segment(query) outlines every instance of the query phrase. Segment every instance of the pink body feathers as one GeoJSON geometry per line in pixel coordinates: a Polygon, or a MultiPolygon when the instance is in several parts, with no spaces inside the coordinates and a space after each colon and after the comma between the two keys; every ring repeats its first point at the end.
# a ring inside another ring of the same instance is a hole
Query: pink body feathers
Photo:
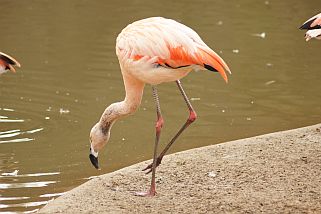
{"type": "Polygon", "coordinates": [[[219,72],[226,82],[228,80],[224,70],[230,72],[228,67],[221,57],[220,57],[204,43],[197,33],[190,28],[173,20],[160,17],[154,17],[137,21],[124,28],[117,38],[116,51],[123,71],[127,72],[142,81],[153,85],[165,82],[175,81],[185,76],[195,68],[201,68],[219,72]]]}

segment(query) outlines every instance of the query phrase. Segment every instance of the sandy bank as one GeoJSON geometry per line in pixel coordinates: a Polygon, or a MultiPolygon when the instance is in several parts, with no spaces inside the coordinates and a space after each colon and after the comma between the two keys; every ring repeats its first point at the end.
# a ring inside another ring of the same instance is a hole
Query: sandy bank
{"type": "Polygon", "coordinates": [[[145,198],[134,196],[133,192],[147,189],[150,182],[150,175],[146,175],[140,170],[151,162],[146,161],[93,179],[80,186],[51,202],[42,209],[39,213],[227,213],[321,213],[321,124],[293,130],[274,133],[186,151],[166,156],[157,172],[157,196],[152,198],[145,198]]]}

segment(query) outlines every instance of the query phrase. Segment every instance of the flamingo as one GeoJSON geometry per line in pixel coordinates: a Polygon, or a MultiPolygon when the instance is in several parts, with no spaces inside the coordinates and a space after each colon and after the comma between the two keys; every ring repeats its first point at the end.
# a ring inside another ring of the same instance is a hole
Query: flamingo
{"type": "Polygon", "coordinates": [[[301,29],[306,29],[308,30],[305,35],[306,42],[313,38],[315,38],[321,40],[321,13],[319,13],[306,21],[300,28],[301,29]]]}
{"type": "Polygon", "coordinates": [[[180,79],[184,77],[194,69],[206,69],[212,71],[219,72],[225,81],[228,81],[225,71],[231,73],[229,68],[222,58],[206,45],[195,31],[188,27],[180,23],[170,19],[159,17],[153,17],[136,21],[124,28],[118,36],[116,42],[116,50],[122,74],[126,94],[123,101],[114,103],[108,106],[103,113],[99,120],[93,127],[90,132],[90,152],[89,157],[94,167],[99,170],[98,159],[98,154],[109,140],[111,128],[115,121],[136,111],[141,102],[145,84],[150,84],[152,87],[152,92],[156,105],[156,114],[157,118],[155,127],[156,131],[154,150],[153,157],[153,162],[145,168],[146,174],[152,172],[151,185],[149,191],[143,192],[136,192],[135,195],[142,196],[153,196],[156,194],[155,179],[156,168],[161,162],[164,155],[179,136],[188,126],[196,120],[197,116],[181,84],[180,79]],[[161,112],[160,104],[157,89],[157,85],[165,82],[175,82],[189,110],[189,116],[187,120],[157,158],[157,150],[161,132],[164,121],[161,112]]]}
{"type": "Polygon", "coordinates": [[[10,56],[4,53],[0,52],[0,75],[6,72],[8,71],[6,70],[9,70],[15,73],[16,71],[14,67],[13,66],[21,67],[20,63],[17,60],[10,56]]]}

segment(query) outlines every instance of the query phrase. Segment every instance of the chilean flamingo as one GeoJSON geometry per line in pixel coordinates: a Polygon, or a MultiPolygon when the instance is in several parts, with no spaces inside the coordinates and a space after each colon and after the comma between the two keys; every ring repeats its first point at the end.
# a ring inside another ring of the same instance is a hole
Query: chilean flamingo
{"type": "Polygon", "coordinates": [[[320,39],[321,39],[321,13],[319,13],[306,21],[300,28],[301,29],[306,29],[308,30],[305,35],[306,42],[313,38],[320,39]]]}
{"type": "Polygon", "coordinates": [[[16,71],[14,67],[13,66],[21,67],[20,63],[12,57],[4,53],[0,52],[0,75],[6,72],[8,71],[6,70],[9,70],[15,73],[16,71]]]}
{"type": "Polygon", "coordinates": [[[103,113],[100,119],[92,128],[90,134],[90,142],[91,144],[89,157],[94,167],[99,169],[98,162],[98,153],[106,144],[110,137],[110,131],[112,126],[116,120],[132,113],[139,107],[142,97],[145,84],[151,84],[153,95],[156,105],[157,120],[155,125],[156,131],[155,144],[154,149],[153,162],[145,168],[146,174],[152,172],[152,176],[150,190],[146,192],[139,192],[135,195],[144,196],[153,196],[156,194],[155,181],[155,176],[156,168],[161,162],[164,155],[170,147],[179,136],[197,117],[196,113],[182,87],[180,79],[184,77],[194,69],[202,68],[207,70],[219,72],[226,82],[228,80],[225,71],[231,73],[229,68],[222,58],[218,55],[204,43],[197,33],[190,28],[173,20],[160,17],[154,17],[137,21],[124,28],[117,38],[116,45],[116,53],[118,57],[125,87],[126,95],[123,101],[114,103],[108,106],[103,113]],[[161,131],[164,121],[161,112],[160,104],[156,86],[163,82],[170,82],[175,81],[181,93],[189,111],[189,117],[185,123],[157,158],[157,149],[161,131]]]}

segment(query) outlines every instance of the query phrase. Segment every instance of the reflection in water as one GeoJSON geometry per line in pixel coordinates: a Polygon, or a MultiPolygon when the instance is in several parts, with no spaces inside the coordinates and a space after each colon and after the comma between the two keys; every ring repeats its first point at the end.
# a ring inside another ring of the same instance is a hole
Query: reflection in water
{"type": "MultiPolygon", "coordinates": [[[[8,130],[4,131],[0,130],[0,144],[9,143],[18,143],[32,141],[35,139],[28,137],[25,136],[32,136],[30,135],[39,132],[43,130],[43,128],[37,128],[35,129],[24,131],[22,131],[19,129],[8,130]]],[[[11,123],[22,123],[27,122],[23,119],[17,119],[9,118],[8,116],[0,115],[0,124],[11,123]]],[[[6,108],[0,108],[0,114],[2,114],[6,112],[13,112],[14,114],[15,110],[14,109],[6,108]]]]}
{"type": "MultiPolygon", "coordinates": [[[[21,136],[28,134],[32,134],[43,130],[43,128],[39,128],[37,129],[26,131],[22,131],[18,129],[19,130],[10,130],[2,132],[0,132],[0,144],[5,143],[9,143],[24,142],[31,141],[35,139],[29,138],[16,138],[21,135],[23,135],[21,136]],[[14,138],[12,139],[6,139],[8,138],[14,138]],[[2,140],[3,139],[5,140],[2,140]]],[[[1,119],[0,122],[2,122],[1,119]]]]}
{"type": "Polygon", "coordinates": [[[51,194],[45,194],[38,196],[41,198],[51,198],[63,195],[65,193],[53,193],[51,194]]]}
{"type": "Polygon", "coordinates": [[[20,170],[15,170],[12,172],[6,172],[1,174],[1,176],[7,176],[5,177],[10,176],[17,176],[19,171],[20,170]]]}
{"type": "MultiPolygon", "coordinates": [[[[11,123],[20,122],[24,122],[24,120],[22,119],[10,119],[6,116],[0,115],[0,123],[11,123]]],[[[13,109],[5,108],[0,108],[0,113],[1,111],[6,112],[6,111],[9,112],[14,112],[14,110],[13,109]]]]}
{"type": "MultiPolygon", "coordinates": [[[[19,174],[19,170],[15,170],[12,172],[3,172],[0,177],[1,181],[0,186],[0,194],[4,189],[8,194],[12,190],[18,189],[23,195],[27,193],[26,189],[31,188],[42,188],[47,187],[56,183],[59,182],[55,176],[60,174],[60,172],[37,173],[19,174]],[[32,177],[37,177],[37,180],[42,179],[40,180],[45,180],[49,177],[56,180],[48,181],[34,181],[35,179],[32,177]],[[33,180],[28,182],[21,182],[21,180],[27,180],[33,180]]],[[[29,209],[35,207],[39,207],[44,205],[48,203],[48,201],[65,193],[46,193],[48,194],[43,194],[38,197],[34,198],[26,195],[24,196],[18,196],[5,197],[0,195],[0,209],[7,209],[12,208],[19,209],[17,208],[29,209]],[[44,201],[44,197],[45,198],[49,199],[44,201]]],[[[39,208],[27,211],[29,212],[33,211],[34,212],[38,211],[39,208]]]]}
{"type": "Polygon", "coordinates": [[[49,185],[50,184],[56,183],[56,181],[42,181],[40,182],[34,182],[18,183],[14,183],[10,184],[2,183],[0,185],[0,189],[7,189],[20,188],[24,188],[41,187],[45,187],[49,185]]]}
{"type": "Polygon", "coordinates": [[[17,200],[29,199],[31,197],[0,197],[0,201],[4,201],[17,200]]]}
{"type": "MultiPolygon", "coordinates": [[[[249,0],[213,1],[208,0],[164,1],[107,1],[56,0],[52,1],[1,1],[1,7],[10,9],[10,13],[0,13],[0,23],[4,31],[0,35],[0,50],[13,55],[23,64],[16,74],[6,73],[0,77],[0,185],[0,212],[34,212],[49,200],[95,176],[112,171],[151,158],[153,144],[155,109],[150,86],[146,86],[141,107],[134,116],[122,120],[113,127],[113,133],[101,159],[102,171],[95,171],[88,160],[89,131],[107,105],[124,98],[124,88],[115,52],[115,37],[127,24],[139,19],[159,15],[180,21],[196,30],[207,44],[225,59],[233,72],[227,85],[215,73],[199,71],[192,73],[182,81],[200,118],[179,140],[170,152],[174,152],[275,131],[294,128],[320,122],[321,102],[320,85],[319,53],[320,41],[304,42],[302,33],[297,29],[303,21],[312,14],[320,0],[311,0],[309,4],[304,1],[253,1],[249,0]]],[[[165,124],[160,147],[168,141],[187,117],[187,112],[177,110],[185,108],[174,83],[159,85],[159,95],[162,103],[167,103],[162,107],[165,124]]]]}
{"type": "MultiPolygon", "coordinates": [[[[17,204],[7,204],[9,205],[0,204],[0,208],[10,208],[25,207],[35,207],[47,204],[49,202],[47,201],[38,201],[36,202],[29,202],[17,204]]],[[[37,210],[39,209],[35,210],[33,211],[39,211],[37,210]]]]}
{"type": "Polygon", "coordinates": [[[3,116],[0,118],[0,122],[6,123],[13,122],[24,122],[24,120],[18,119],[7,119],[7,117],[3,116]]]}
{"type": "Polygon", "coordinates": [[[18,176],[17,172],[18,174],[18,170],[16,170],[12,173],[4,173],[0,174],[3,176],[0,176],[0,178],[3,177],[38,177],[42,176],[57,175],[61,173],[59,172],[55,172],[41,173],[25,174],[19,174],[18,176]]]}
{"type": "Polygon", "coordinates": [[[0,141],[0,144],[7,143],[13,143],[26,142],[31,141],[34,139],[26,138],[21,138],[17,139],[9,140],[0,141]]]}

